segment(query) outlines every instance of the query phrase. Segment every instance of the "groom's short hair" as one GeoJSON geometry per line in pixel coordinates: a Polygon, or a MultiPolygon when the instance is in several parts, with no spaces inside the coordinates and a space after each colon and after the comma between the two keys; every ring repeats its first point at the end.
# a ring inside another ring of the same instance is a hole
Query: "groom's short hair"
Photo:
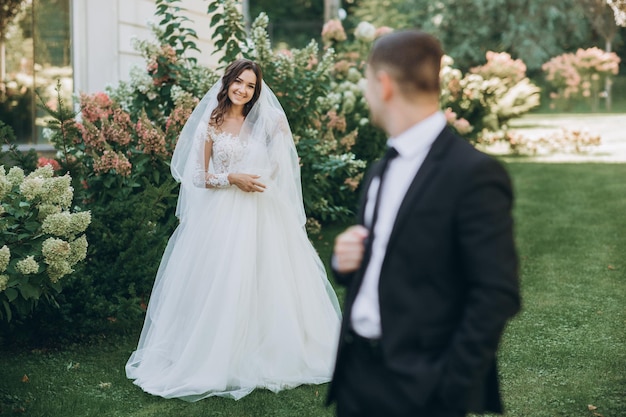
{"type": "Polygon", "coordinates": [[[384,35],[376,40],[369,56],[368,64],[374,72],[381,70],[387,71],[406,93],[440,93],[439,75],[443,53],[440,42],[433,35],[417,30],[403,30],[384,35]]]}

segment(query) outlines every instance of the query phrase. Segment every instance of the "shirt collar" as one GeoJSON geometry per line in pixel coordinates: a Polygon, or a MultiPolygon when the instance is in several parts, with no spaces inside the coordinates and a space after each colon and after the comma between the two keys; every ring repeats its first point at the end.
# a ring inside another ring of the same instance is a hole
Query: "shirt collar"
{"type": "Polygon", "coordinates": [[[389,138],[387,145],[392,146],[398,151],[400,157],[412,157],[422,152],[427,152],[430,148],[435,140],[446,125],[446,119],[444,113],[439,111],[411,127],[395,137],[389,138]]]}

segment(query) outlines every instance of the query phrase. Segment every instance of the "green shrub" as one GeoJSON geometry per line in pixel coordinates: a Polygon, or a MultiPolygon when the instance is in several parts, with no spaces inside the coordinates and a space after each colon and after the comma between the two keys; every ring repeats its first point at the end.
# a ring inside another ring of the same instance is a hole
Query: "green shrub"
{"type": "Polygon", "coordinates": [[[91,221],[91,213],[87,211],[70,211],[73,194],[69,174],[61,177],[55,176],[51,165],[46,165],[26,175],[21,167],[13,167],[7,173],[4,167],[0,167],[0,261],[0,320],[9,321],[15,316],[22,318],[29,316],[40,302],[57,305],[56,297],[63,287],[67,275],[71,274],[78,263],[85,259],[88,243],[84,233],[91,221]]]}

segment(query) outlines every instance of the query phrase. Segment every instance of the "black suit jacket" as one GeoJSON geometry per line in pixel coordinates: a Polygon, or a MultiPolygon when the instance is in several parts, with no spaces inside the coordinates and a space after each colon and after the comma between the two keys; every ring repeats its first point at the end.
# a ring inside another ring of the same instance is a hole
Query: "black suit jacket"
{"type": "MultiPolygon", "coordinates": [[[[410,186],[398,212],[389,240],[380,275],[379,293],[382,333],[381,345],[384,361],[401,382],[402,388],[418,408],[437,401],[447,407],[471,412],[502,411],[497,379],[496,350],[507,320],[517,312],[520,305],[516,253],[513,240],[512,203],[513,199],[510,181],[506,172],[497,161],[480,152],[446,127],[439,135],[410,186]]],[[[348,275],[335,274],[337,281],[348,286],[334,377],[329,390],[327,402],[333,402],[335,383],[342,367],[346,334],[350,326],[352,307],[370,255],[366,252],[361,270],[348,275]]],[[[369,183],[381,168],[377,164],[372,167],[365,184],[357,222],[363,225],[363,214],[369,183]]]]}

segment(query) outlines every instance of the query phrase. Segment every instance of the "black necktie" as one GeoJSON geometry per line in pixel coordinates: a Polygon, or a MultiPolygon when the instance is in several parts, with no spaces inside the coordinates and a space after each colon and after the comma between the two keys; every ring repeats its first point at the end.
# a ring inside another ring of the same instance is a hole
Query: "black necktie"
{"type": "Polygon", "coordinates": [[[370,259],[372,251],[372,246],[374,238],[374,229],[378,214],[378,211],[382,194],[383,182],[385,174],[391,160],[398,156],[398,152],[394,147],[389,147],[383,157],[381,158],[380,163],[379,185],[376,194],[376,199],[374,203],[374,208],[369,228],[369,234],[364,243],[365,247],[364,260],[362,263],[363,272],[366,269],[370,259]]]}
{"type": "Polygon", "coordinates": [[[379,207],[381,198],[384,178],[390,162],[392,160],[398,155],[398,151],[393,147],[389,147],[384,155],[381,159],[381,168],[379,178],[379,183],[371,221],[370,224],[370,241],[374,240],[373,239],[373,234],[375,225],[377,220],[379,207]]]}

